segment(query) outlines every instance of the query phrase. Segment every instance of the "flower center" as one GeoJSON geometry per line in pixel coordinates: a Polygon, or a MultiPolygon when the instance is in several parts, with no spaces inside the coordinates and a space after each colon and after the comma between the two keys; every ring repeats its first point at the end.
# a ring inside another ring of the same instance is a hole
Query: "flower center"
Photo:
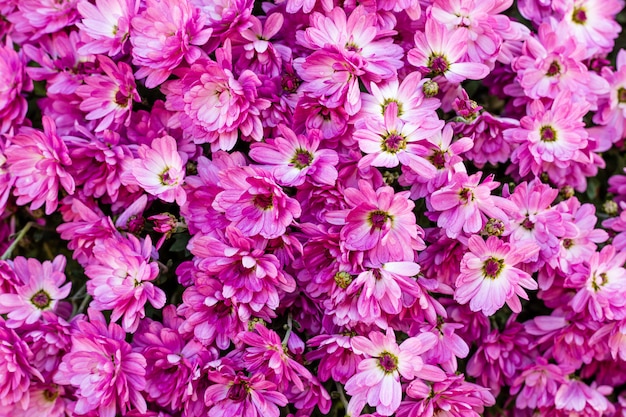
{"type": "Polygon", "coordinates": [[[352,280],[352,276],[347,272],[343,271],[338,271],[334,276],[334,280],[335,282],[340,288],[345,289],[351,284],[352,280]]]}
{"type": "Polygon", "coordinates": [[[531,222],[527,216],[522,222],[521,225],[524,228],[528,230],[533,230],[534,228],[534,224],[532,221],[531,222]]]}
{"type": "Polygon", "coordinates": [[[177,179],[173,177],[170,173],[170,172],[169,168],[165,168],[167,169],[161,174],[160,179],[161,184],[167,186],[173,186],[177,184],[177,179]]]}
{"type": "Polygon", "coordinates": [[[374,211],[370,212],[368,219],[371,226],[376,229],[382,229],[385,225],[388,220],[392,220],[394,218],[386,212],[379,210],[374,211]]]}
{"type": "Polygon", "coordinates": [[[259,194],[254,197],[253,201],[254,205],[262,210],[269,210],[273,208],[273,195],[271,194],[259,194]]]}
{"type": "Polygon", "coordinates": [[[285,92],[290,93],[295,93],[301,84],[301,80],[294,74],[284,74],[281,79],[281,87],[285,92]]]}
{"type": "Polygon", "coordinates": [[[540,129],[540,137],[541,141],[546,142],[555,142],[557,139],[557,134],[555,130],[550,126],[542,126],[540,129]]]}
{"type": "Polygon", "coordinates": [[[449,63],[444,56],[440,55],[433,54],[429,59],[428,65],[434,75],[441,75],[448,71],[449,67],[449,63]]]}
{"type": "Polygon", "coordinates": [[[128,103],[129,103],[130,97],[128,94],[126,94],[120,90],[118,90],[115,95],[115,99],[114,100],[117,105],[121,107],[127,107],[128,103]]]}
{"type": "Polygon", "coordinates": [[[459,196],[463,204],[467,204],[469,202],[473,201],[474,197],[472,191],[468,188],[462,188],[459,192],[459,196]]]}
{"type": "Polygon", "coordinates": [[[403,136],[398,134],[394,131],[395,132],[391,132],[386,136],[384,136],[381,145],[381,149],[385,152],[394,154],[406,148],[406,140],[403,136]]]}
{"type": "Polygon", "coordinates": [[[555,59],[550,65],[548,68],[548,70],[546,73],[547,76],[552,77],[557,75],[560,74],[561,68],[561,67],[557,61],[555,59]]]}
{"type": "Polygon", "coordinates": [[[491,257],[483,264],[483,273],[486,278],[495,279],[497,278],[503,267],[504,259],[499,259],[491,257]]]}
{"type": "Polygon", "coordinates": [[[386,373],[391,373],[397,370],[398,366],[398,358],[394,355],[393,355],[388,352],[382,352],[381,356],[378,359],[379,365],[382,370],[386,373]]]}
{"type": "Polygon", "coordinates": [[[619,104],[620,103],[626,103],[626,88],[622,87],[620,87],[617,92],[617,96],[619,104]]]}
{"type": "Polygon", "coordinates": [[[445,152],[441,150],[436,150],[430,157],[429,159],[432,164],[439,170],[443,169],[445,166],[445,152]]]}
{"type": "Polygon", "coordinates": [[[566,249],[570,249],[574,244],[573,240],[567,238],[563,240],[563,247],[566,249]]]}
{"type": "Polygon", "coordinates": [[[311,165],[313,159],[313,155],[309,152],[305,150],[301,149],[297,149],[293,157],[290,162],[292,164],[298,169],[301,170],[311,165]]]}
{"type": "Polygon", "coordinates": [[[47,293],[42,289],[43,290],[39,290],[36,294],[34,294],[30,301],[35,306],[41,310],[43,310],[49,307],[52,300],[48,293],[47,293]]]}
{"type": "Polygon", "coordinates": [[[236,402],[240,402],[245,399],[249,390],[248,385],[246,381],[242,381],[234,384],[228,389],[228,398],[236,402]]]}
{"type": "Polygon", "coordinates": [[[51,402],[55,401],[58,396],[59,396],[59,392],[58,390],[54,390],[49,388],[50,389],[45,389],[43,392],[43,396],[46,401],[51,402]]]}
{"type": "Polygon", "coordinates": [[[606,273],[602,273],[598,275],[597,276],[594,272],[593,278],[591,284],[594,291],[599,291],[603,286],[607,284],[608,280],[606,273]]]}
{"type": "Polygon", "coordinates": [[[587,20],[587,16],[585,10],[582,8],[577,8],[574,8],[572,15],[572,19],[575,23],[580,24],[585,24],[587,20]]]}

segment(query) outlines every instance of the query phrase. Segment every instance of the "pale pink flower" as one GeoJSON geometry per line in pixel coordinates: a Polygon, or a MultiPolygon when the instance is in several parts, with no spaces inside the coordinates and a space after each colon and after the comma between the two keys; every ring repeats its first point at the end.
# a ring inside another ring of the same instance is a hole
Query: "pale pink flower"
{"type": "Polygon", "coordinates": [[[215,197],[212,207],[219,212],[224,213],[225,217],[246,236],[260,235],[268,239],[276,238],[284,234],[287,228],[301,213],[301,208],[296,200],[287,196],[284,192],[275,182],[272,175],[265,170],[255,167],[240,167],[219,172],[220,181],[224,190],[215,197]]]}
{"type": "Polygon", "coordinates": [[[428,180],[436,175],[436,168],[425,158],[427,151],[425,139],[440,130],[442,122],[438,121],[431,126],[416,124],[403,122],[398,116],[398,103],[390,102],[386,108],[383,120],[371,119],[366,119],[361,122],[362,127],[354,132],[353,137],[358,141],[359,147],[366,155],[360,159],[358,165],[361,170],[365,170],[371,166],[392,168],[401,164],[408,167],[428,180]]]}
{"type": "Polygon", "coordinates": [[[177,148],[177,142],[173,137],[166,135],[152,141],[151,146],[141,145],[137,150],[139,157],[133,160],[125,159],[124,170],[121,180],[127,184],[137,184],[147,192],[167,202],[175,202],[179,205],[183,205],[186,201],[186,194],[183,188],[185,169],[183,158],[177,148]]]}
{"type": "Polygon", "coordinates": [[[58,384],[75,387],[76,401],[73,412],[79,415],[97,412],[100,417],[114,417],[120,413],[124,415],[132,407],[143,414],[147,411],[147,404],[141,393],[145,386],[146,361],[143,355],[132,351],[131,345],[125,341],[126,334],[119,325],[113,323],[107,324],[102,313],[89,308],[89,320],[78,320],[72,335],[72,347],[70,352],[65,355],[53,380],[58,384]]]}
{"type": "Polygon", "coordinates": [[[491,195],[491,191],[499,186],[498,182],[493,181],[493,175],[488,176],[480,185],[481,172],[469,176],[464,172],[458,172],[453,175],[449,184],[433,193],[428,201],[433,210],[440,212],[437,219],[437,225],[445,230],[447,236],[454,239],[463,232],[470,234],[479,232],[487,221],[487,217],[507,222],[508,218],[504,210],[513,210],[514,206],[507,200],[501,197],[491,195]]]}
{"type": "Polygon", "coordinates": [[[481,311],[488,316],[492,315],[506,303],[513,311],[519,313],[521,309],[521,304],[518,297],[529,299],[524,289],[537,289],[537,284],[528,273],[515,266],[532,256],[539,249],[534,245],[519,246],[513,247],[491,235],[486,242],[480,236],[472,235],[468,241],[469,251],[464,256],[461,262],[461,272],[456,281],[455,300],[462,304],[470,303],[471,311],[481,311]]]}
{"type": "Polygon", "coordinates": [[[22,127],[17,135],[11,138],[10,145],[5,151],[7,159],[7,168],[16,179],[13,192],[17,199],[17,205],[24,205],[29,203],[32,210],[38,209],[45,204],[45,213],[49,215],[55,211],[58,205],[58,195],[60,186],[69,194],[74,194],[75,184],[74,180],[64,167],[72,163],[65,144],[56,133],[56,126],[50,117],[42,116],[43,132],[29,127],[22,127]]]}
{"type": "Polygon", "coordinates": [[[216,43],[220,41],[223,43],[234,34],[242,32],[252,25],[251,18],[253,9],[255,4],[253,0],[190,0],[194,5],[200,9],[207,18],[206,24],[213,29],[214,38],[212,40],[216,43]]]}
{"type": "Polygon", "coordinates": [[[212,33],[212,29],[204,27],[204,15],[188,0],[147,0],[145,9],[133,18],[130,39],[133,46],[133,63],[141,68],[135,73],[137,79],[147,78],[145,82],[147,88],[155,88],[165,81],[184,59],[188,64],[192,64],[199,58],[206,54],[198,47],[205,44],[212,33]]]}
{"type": "Polygon", "coordinates": [[[353,338],[352,342],[355,352],[363,354],[367,357],[359,363],[357,373],[347,381],[345,388],[347,393],[352,396],[348,405],[347,413],[355,417],[359,416],[366,403],[375,408],[377,413],[384,416],[391,416],[400,406],[402,395],[401,376],[409,381],[420,378],[432,381],[440,381],[446,379],[443,371],[435,366],[424,364],[420,355],[432,347],[435,343],[435,336],[429,333],[425,333],[405,340],[402,344],[398,345],[393,331],[389,328],[385,334],[378,332],[371,332],[368,337],[358,336],[353,338]]]}
{"type": "Polygon", "coordinates": [[[64,387],[53,383],[43,383],[37,382],[30,385],[29,394],[30,400],[26,409],[18,406],[13,409],[11,413],[11,417],[30,417],[35,416],[58,417],[66,417],[70,412],[70,401],[64,387]]]}
{"type": "Polygon", "coordinates": [[[568,378],[559,388],[555,395],[554,401],[557,410],[563,410],[571,415],[574,413],[578,414],[583,413],[591,415],[604,415],[604,412],[610,410],[611,406],[606,396],[611,394],[613,390],[610,386],[597,386],[595,382],[590,386],[576,378],[568,378]]]}
{"type": "Polygon", "coordinates": [[[584,263],[573,266],[573,273],[568,276],[565,286],[569,288],[575,288],[576,292],[570,302],[572,309],[577,312],[588,312],[592,319],[596,321],[613,320],[620,320],[626,318],[626,312],[623,308],[626,304],[626,270],[623,266],[626,262],[626,253],[622,251],[618,252],[612,245],[606,245],[600,252],[596,252],[584,263]]]}
{"type": "Polygon", "coordinates": [[[382,263],[393,261],[413,261],[415,255],[413,251],[423,249],[423,242],[420,235],[424,232],[417,224],[413,213],[414,203],[409,198],[408,192],[395,193],[392,187],[386,186],[374,190],[371,184],[364,180],[360,180],[357,188],[345,188],[344,193],[349,209],[331,211],[326,214],[327,221],[334,224],[343,226],[340,235],[346,249],[360,251],[368,251],[369,256],[372,261],[382,263]]]}
{"type": "Polygon", "coordinates": [[[100,120],[94,131],[101,131],[110,127],[119,128],[122,124],[129,125],[133,101],[142,101],[137,89],[130,65],[120,61],[117,64],[108,57],[103,55],[98,55],[98,62],[105,75],[95,74],[85,78],[85,84],[76,89],[76,94],[82,98],[79,109],[89,113],[84,117],[88,120],[100,120]]]}
{"type": "Polygon", "coordinates": [[[77,8],[83,19],[75,25],[91,39],[81,46],[78,52],[83,55],[96,54],[105,54],[111,57],[115,56],[126,51],[127,42],[130,36],[131,20],[139,10],[140,0],[96,0],[94,5],[87,0],[79,0],[77,8]]]}
{"type": "Polygon", "coordinates": [[[321,132],[317,130],[311,130],[305,135],[297,135],[286,126],[281,124],[277,127],[280,135],[272,139],[268,139],[263,143],[253,143],[249,153],[250,157],[261,164],[268,164],[271,168],[272,173],[279,184],[286,186],[296,186],[301,185],[308,179],[316,184],[333,186],[338,176],[336,166],[340,160],[334,150],[326,149],[320,149],[321,132]]]}
{"type": "Polygon", "coordinates": [[[188,69],[181,71],[179,80],[170,81],[163,85],[162,90],[167,97],[166,108],[178,112],[172,122],[177,122],[187,134],[193,137],[196,143],[210,143],[212,150],[231,150],[235,145],[240,134],[245,141],[261,141],[263,133],[260,112],[269,107],[270,101],[258,97],[258,89],[262,84],[257,75],[248,69],[237,76],[232,72],[232,58],[230,40],[227,40],[224,46],[216,51],[216,62],[208,59],[199,59],[188,69]]]}
{"type": "Polygon", "coordinates": [[[519,393],[516,398],[516,407],[521,409],[528,408],[533,410],[539,407],[548,407],[554,404],[554,397],[559,387],[565,380],[565,374],[568,370],[554,364],[550,364],[544,357],[538,357],[535,364],[527,367],[514,381],[510,391],[511,395],[515,395],[519,393]]]}
{"type": "Polygon", "coordinates": [[[109,238],[95,243],[92,260],[85,268],[85,273],[90,279],[87,283],[87,290],[92,297],[91,307],[100,310],[112,310],[111,321],[115,322],[122,318],[122,326],[125,331],[134,332],[137,328],[141,319],[145,316],[145,305],[148,300],[154,308],[162,308],[165,303],[165,293],[153,284],[158,274],[158,267],[156,262],[149,262],[152,252],[151,240],[149,236],[142,242],[133,235],[128,234],[126,238],[119,237],[109,238]]]}
{"type": "Polygon", "coordinates": [[[604,55],[608,53],[613,49],[615,40],[622,29],[620,24],[616,20],[616,15],[624,8],[624,2],[619,0],[575,0],[566,2],[567,7],[564,11],[564,16],[559,28],[573,36],[577,43],[584,46],[585,53],[584,58],[588,58],[597,55],[604,55]]]}
{"type": "Polygon", "coordinates": [[[434,19],[427,19],[424,32],[416,31],[415,38],[416,47],[410,50],[407,58],[409,63],[417,68],[425,74],[430,74],[434,77],[441,76],[453,84],[458,84],[467,79],[481,79],[487,76],[489,69],[485,64],[474,62],[461,62],[467,51],[467,45],[464,32],[457,30],[451,31],[434,19]]]}
{"type": "Polygon", "coordinates": [[[315,11],[310,17],[310,26],[303,32],[298,32],[296,36],[299,43],[310,49],[317,50],[337,50],[348,62],[357,63],[362,73],[362,80],[367,83],[395,78],[398,70],[403,66],[402,61],[403,52],[401,47],[395,43],[393,37],[394,31],[384,31],[377,28],[377,16],[373,13],[368,13],[364,6],[358,6],[347,16],[343,7],[336,7],[325,15],[315,11]]]}
{"type": "Polygon", "coordinates": [[[25,324],[32,324],[39,319],[44,311],[55,311],[58,303],[69,295],[71,288],[71,283],[65,283],[66,278],[64,272],[66,261],[64,255],[58,255],[52,262],[48,261],[41,263],[33,258],[18,257],[12,262],[17,278],[21,281],[16,288],[14,294],[0,294],[0,314],[7,314],[8,319],[6,323],[8,327],[15,328],[25,324]]]}

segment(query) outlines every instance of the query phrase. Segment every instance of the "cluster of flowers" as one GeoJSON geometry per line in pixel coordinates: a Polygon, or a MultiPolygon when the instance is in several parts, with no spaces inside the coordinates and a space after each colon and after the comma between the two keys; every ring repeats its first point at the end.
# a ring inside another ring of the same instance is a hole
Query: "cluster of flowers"
{"type": "Polygon", "coordinates": [[[4,0],[0,6],[0,251],[0,416],[300,417],[322,415],[424,417],[529,416],[626,416],[626,344],[626,175],[612,175],[607,186],[615,200],[594,202],[589,179],[607,170],[607,156],[621,147],[626,137],[626,51],[614,51],[624,0],[517,0],[449,0],[370,0],[362,2],[323,0],[94,0],[4,0]],[[52,227],[69,248],[26,257],[18,242],[33,231],[52,227]],[[81,271],[66,275],[71,262],[81,271]],[[596,215],[596,203],[608,214],[596,215]]]}

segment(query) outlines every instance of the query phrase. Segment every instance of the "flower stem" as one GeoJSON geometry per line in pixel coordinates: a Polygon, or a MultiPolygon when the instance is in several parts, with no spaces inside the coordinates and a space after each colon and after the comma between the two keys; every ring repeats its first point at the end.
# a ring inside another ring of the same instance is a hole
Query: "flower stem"
{"type": "Polygon", "coordinates": [[[11,244],[2,255],[0,258],[0,260],[7,260],[11,255],[13,251],[21,240],[23,238],[33,225],[33,223],[32,222],[28,222],[20,231],[11,244]]]}

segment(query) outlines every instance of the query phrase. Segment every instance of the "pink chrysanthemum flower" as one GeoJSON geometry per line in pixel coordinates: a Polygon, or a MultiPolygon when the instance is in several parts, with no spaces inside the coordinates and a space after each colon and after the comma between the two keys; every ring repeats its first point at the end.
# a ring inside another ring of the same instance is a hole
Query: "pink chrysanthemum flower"
{"type": "Polygon", "coordinates": [[[128,234],[126,239],[119,237],[98,241],[94,247],[92,261],[85,267],[85,273],[90,279],[87,283],[87,289],[93,300],[90,307],[100,310],[113,310],[110,321],[114,322],[122,318],[122,326],[126,332],[134,332],[137,328],[141,319],[145,316],[145,304],[148,300],[154,308],[162,308],[165,303],[165,293],[151,282],[158,276],[158,267],[156,262],[149,262],[152,252],[152,244],[149,236],[142,242],[133,235],[128,234]]]}
{"type": "Polygon", "coordinates": [[[18,8],[15,12],[10,14],[6,19],[14,24],[14,29],[11,33],[16,41],[22,42],[28,39],[35,40],[44,35],[58,32],[67,27],[72,25],[79,19],[79,15],[76,9],[77,4],[79,0],[22,0],[17,2],[18,8]]]}
{"type": "Polygon", "coordinates": [[[59,32],[40,38],[36,45],[30,44],[23,45],[24,52],[27,57],[38,64],[38,66],[30,66],[25,70],[31,78],[36,81],[46,80],[46,91],[49,96],[58,94],[69,95],[74,94],[77,88],[83,84],[84,79],[94,72],[93,64],[95,57],[81,57],[77,51],[80,43],[80,32],[74,31],[68,34],[64,32],[59,32]]]}
{"type": "Polygon", "coordinates": [[[204,270],[219,278],[224,285],[220,293],[226,298],[233,298],[239,303],[249,305],[253,311],[259,312],[266,306],[273,310],[277,308],[280,300],[279,292],[293,292],[297,284],[289,274],[283,273],[281,265],[275,255],[265,253],[265,247],[267,243],[258,238],[253,239],[243,236],[241,231],[230,225],[225,232],[224,242],[209,236],[197,235],[190,241],[188,248],[194,255],[200,258],[197,265],[199,269],[204,270]]]}
{"type": "Polygon", "coordinates": [[[262,325],[258,324],[254,327],[254,331],[245,332],[240,336],[240,340],[246,345],[243,351],[243,360],[245,361],[247,370],[253,374],[263,374],[267,380],[276,383],[277,387],[281,392],[285,392],[289,387],[294,386],[301,391],[305,389],[305,385],[308,381],[313,379],[313,376],[307,368],[291,357],[287,348],[287,344],[283,344],[278,334],[262,325]]]}
{"type": "Polygon", "coordinates": [[[153,88],[163,83],[180,64],[185,59],[188,64],[192,64],[203,55],[203,51],[199,48],[207,42],[212,33],[212,29],[204,27],[204,14],[188,0],[147,0],[145,9],[131,20],[132,27],[130,39],[133,46],[133,63],[141,68],[135,74],[138,79],[146,78],[146,87],[153,88]]]}
{"type": "Polygon", "coordinates": [[[250,157],[261,164],[267,164],[272,167],[272,173],[279,184],[286,186],[295,186],[302,185],[307,178],[316,184],[333,186],[338,176],[336,166],[339,161],[336,151],[328,149],[320,149],[321,132],[314,130],[309,132],[305,135],[297,135],[286,126],[281,124],[277,127],[281,136],[266,140],[265,143],[255,143],[251,145],[250,157]]]}
{"type": "Polygon", "coordinates": [[[70,414],[70,403],[66,390],[63,386],[52,383],[31,383],[29,391],[29,403],[27,408],[23,409],[18,406],[14,407],[10,415],[12,417],[30,417],[35,416],[58,417],[64,417],[70,414]]]}
{"type": "Polygon", "coordinates": [[[443,25],[433,19],[427,19],[424,32],[416,31],[415,38],[416,47],[410,50],[407,58],[409,63],[417,68],[425,74],[430,74],[434,77],[441,76],[453,84],[458,84],[467,79],[481,79],[487,76],[489,69],[485,64],[474,62],[461,62],[467,51],[467,44],[465,40],[465,33],[459,30],[450,31],[443,25]]]}
{"type": "Polygon", "coordinates": [[[272,239],[283,235],[294,219],[300,217],[301,209],[297,201],[287,196],[284,192],[275,182],[272,175],[265,170],[255,167],[241,167],[220,172],[220,181],[224,190],[217,195],[212,205],[215,210],[223,212],[226,218],[246,236],[253,236],[260,235],[268,239],[272,239]]]}
{"type": "Polygon", "coordinates": [[[190,0],[194,5],[200,9],[203,14],[207,16],[207,20],[206,24],[213,29],[215,37],[215,42],[221,40],[223,42],[234,34],[242,32],[252,25],[250,19],[254,6],[254,0],[190,0]]]}
{"type": "Polygon", "coordinates": [[[89,320],[79,320],[72,335],[72,350],[65,355],[53,380],[58,384],[75,387],[76,402],[74,411],[78,416],[95,412],[102,417],[114,417],[120,413],[124,415],[132,407],[143,414],[147,411],[147,404],[141,393],[145,386],[146,361],[143,355],[132,351],[131,345],[125,341],[126,334],[119,325],[112,323],[108,324],[101,313],[89,308],[89,320]]]}
{"type": "Polygon", "coordinates": [[[224,46],[216,51],[216,62],[208,59],[199,59],[190,68],[181,71],[179,80],[170,81],[163,85],[162,90],[167,95],[166,108],[178,112],[176,118],[186,133],[193,137],[196,143],[210,143],[213,151],[220,149],[228,151],[233,148],[240,133],[244,140],[261,141],[263,133],[260,111],[269,107],[270,101],[258,97],[257,90],[262,84],[256,74],[249,70],[245,70],[236,77],[232,70],[232,60],[230,40],[227,40],[224,46]]]}
{"type": "Polygon", "coordinates": [[[11,329],[7,327],[3,318],[0,319],[0,407],[16,406],[23,409],[27,408],[29,404],[29,389],[32,378],[40,379],[43,383],[43,378],[39,371],[32,367],[30,363],[33,357],[33,353],[26,343],[11,329]]]}
{"type": "Polygon", "coordinates": [[[177,142],[173,137],[166,135],[152,141],[151,146],[141,145],[137,151],[140,157],[131,161],[127,159],[122,176],[122,181],[128,184],[136,183],[147,192],[167,202],[175,202],[179,205],[183,205],[186,200],[186,194],[183,188],[185,169],[183,158],[177,148],[177,142]]]}
{"type": "Polygon", "coordinates": [[[364,354],[366,358],[359,363],[357,373],[347,381],[345,388],[347,393],[352,396],[348,405],[347,412],[350,416],[358,417],[366,403],[375,408],[377,413],[384,416],[391,416],[400,406],[402,395],[401,376],[409,381],[420,378],[432,381],[440,381],[446,379],[443,371],[435,366],[424,364],[420,355],[435,344],[435,336],[429,332],[405,340],[402,344],[398,345],[393,330],[387,329],[386,335],[379,332],[371,332],[368,338],[361,336],[354,337],[352,343],[356,352],[364,354]]]}
{"type": "Polygon", "coordinates": [[[554,401],[557,410],[563,410],[564,415],[573,415],[577,414],[585,416],[602,415],[609,414],[613,407],[606,396],[612,394],[613,388],[609,386],[598,386],[595,382],[590,386],[577,378],[568,378],[559,388],[555,394],[554,401]]]}
{"type": "MultiPolygon", "coordinates": [[[[15,181],[15,177],[9,172],[8,167],[5,151],[6,147],[6,143],[3,135],[0,134],[0,183],[3,186],[0,186],[0,212],[5,212],[8,200],[11,194],[12,189],[15,181]]],[[[2,286],[0,284],[0,289],[2,286]]]]}
{"type": "Polygon", "coordinates": [[[176,316],[176,308],[172,305],[168,305],[163,311],[163,323],[151,320],[144,321],[135,334],[132,346],[146,358],[146,384],[145,391],[148,395],[148,399],[163,407],[169,407],[173,410],[177,410],[194,396],[197,388],[197,382],[201,375],[200,368],[205,362],[214,358],[210,353],[198,340],[182,337],[178,330],[183,319],[176,316]]]}
{"type": "Polygon", "coordinates": [[[564,18],[561,22],[560,27],[569,32],[575,39],[577,43],[584,46],[585,53],[584,58],[588,58],[597,55],[604,55],[608,53],[613,49],[615,40],[622,29],[620,24],[616,20],[616,15],[624,8],[624,2],[619,0],[575,0],[565,2],[564,18]]]}
{"type": "Polygon", "coordinates": [[[296,35],[299,43],[310,49],[317,50],[336,50],[350,62],[357,63],[362,73],[362,80],[367,83],[395,78],[398,69],[402,67],[403,49],[390,37],[396,32],[379,30],[377,26],[377,15],[369,12],[362,6],[358,6],[347,16],[343,7],[336,7],[325,15],[315,11],[310,17],[310,27],[296,35]]]}
{"type": "Polygon", "coordinates": [[[8,42],[0,47],[0,133],[7,133],[13,127],[19,126],[24,120],[28,107],[26,100],[22,95],[23,91],[32,89],[32,83],[25,73],[25,63],[22,54],[15,51],[12,42],[8,42]]]}
{"type": "Polygon", "coordinates": [[[32,210],[39,208],[45,204],[45,213],[49,215],[55,211],[58,205],[59,184],[68,194],[74,194],[75,181],[63,167],[72,163],[65,144],[56,133],[56,126],[50,117],[42,116],[43,132],[29,127],[22,127],[18,134],[11,138],[11,144],[6,150],[8,168],[12,175],[16,177],[14,189],[18,205],[24,205],[29,203],[32,210]]]}
{"type": "Polygon", "coordinates": [[[101,69],[106,75],[95,74],[85,78],[85,84],[77,88],[76,94],[82,98],[80,109],[89,113],[84,117],[88,120],[100,120],[94,131],[98,132],[111,127],[119,127],[123,124],[129,125],[133,101],[142,101],[137,90],[131,67],[123,61],[116,63],[106,56],[100,54],[97,59],[101,69]]]}
{"type": "Polygon", "coordinates": [[[345,243],[346,249],[360,251],[368,251],[370,258],[373,262],[385,263],[391,261],[413,261],[415,256],[414,251],[423,249],[423,242],[420,236],[423,232],[417,224],[413,212],[414,204],[409,198],[408,192],[395,193],[392,187],[386,186],[374,190],[371,184],[364,180],[359,180],[358,188],[348,188],[344,190],[345,198],[350,208],[327,213],[326,218],[330,223],[344,226],[341,230],[341,238],[345,243]]]}
{"type": "Polygon", "coordinates": [[[516,407],[520,409],[528,408],[534,410],[538,407],[548,407],[554,404],[554,397],[560,384],[565,382],[564,374],[566,370],[555,364],[551,364],[543,357],[538,357],[535,364],[527,367],[514,381],[510,391],[511,395],[517,395],[515,403],[516,407]]]}
{"type": "Polygon", "coordinates": [[[425,157],[427,153],[424,139],[435,134],[440,128],[443,123],[437,123],[431,126],[417,124],[405,123],[398,117],[399,108],[397,102],[390,102],[386,108],[383,120],[364,120],[361,128],[355,131],[353,137],[358,141],[359,147],[366,155],[360,159],[358,165],[361,170],[365,170],[371,166],[392,168],[401,164],[408,167],[427,179],[434,178],[437,169],[425,157]]]}
{"type": "Polygon", "coordinates": [[[44,311],[54,311],[59,301],[67,297],[71,289],[71,283],[65,283],[64,269],[67,261],[63,255],[58,255],[53,262],[47,261],[41,263],[33,258],[16,257],[13,263],[13,268],[21,282],[15,289],[16,293],[0,294],[0,314],[7,314],[8,319],[6,323],[8,327],[15,328],[25,324],[31,324],[38,320],[44,311]]]}
{"type": "Polygon", "coordinates": [[[418,379],[411,382],[406,389],[407,398],[401,404],[396,415],[400,417],[433,417],[437,416],[448,417],[479,417],[483,415],[484,407],[495,405],[495,399],[488,389],[476,384],[465,381],[463,374],[454,376],[448,376],[445,380],[428,385],[418,379]]]}
{"type": "Polygon", "coordinates": [[[450,184],[433,193],[428,201],[433,209],[440,212],[437,219],[437,225],[445,230],[446,236],[455,239],[462,231],[469,234],[477,233],[482,229],[487,217],[507,222],[508,218],[504,210],[514,210],[514,206],[507,200],[501,197],[491,195],[491,191],[499,186],[498,182],[493,181],[493,175],[488,176],[480,185],[481,172],[469,176],[464,172],[456,172],[451,179],[450,184]]]}
{"type": "Polygon", "coordinates": [[[580,159],[575,156],[586,148],[588,135],[583,117],[589,109],[588,104],[580,104],[573,102],[570,94],[566,91],[559,94],[548,110],[540,101],[535,101],[530,107],[527,115],[521,119],[519,127],[504,131],[504,136],[508,141],[520,143],[511,154],[511,161],[518,165],[519,174],[523,177],[532,172],[536,177],[552,166],[559,168],[567,168],[573,160],[580,159]]]}
{"type": "Polygon", "coordinates": [[[77,9],[83,18],[81,22],[77,23],[78,28],[91,39],[81,46],[78,52],[83,55],[96,54],[104,54],[111,57],[126,52],[131,28],[131,19],[139,12],[140,0],[96,0],[94,5],[87,0],[78,0],[77,9]]]}
{"type": "Polygon", "coordinates": [[[280,413],[279,406],[285,406],[288,401],[284,394],[278,391],[275,383],[265,380],[263,374],[258,373],[248,377],[242,372],[236,372],[231,368],[224,366],[218,371],[210,371],[208,377],[214,383],[205,389],[204,400],[208,408],[208,417],[238,416],[255,417],[279,417],[280,413]]]}
{"type": "Polygon", "coordinates": [[[317,372],[317,376],[321,381],[325,381],[331,378],[335,381],[345,384],[357,371],[357,366],[364,357],[362,354],[355,353],[352,339],[357,335],[349,331],[341,334],[335,334],[329,335],[323,334],[315,336],[307,341],[307,346],[317,348],[306,353],[306,360],[311,361],[319,359],[320,361],[317,372]]]}
{"type": "Polygon", "coordinates": [[[537,290],[537,284],[528,273],[516,268],[516,266],[536,253],[539,249],[534,245],[522,245],[514,247],[491,235],[486,242],[479,236],[473,235],[468,240],[469,251],[464,256],[461,262],[461,272],[456,281],[455,300],[462,304],[470,303],[471,311],[481,311],[488,316],[492,315],[506,303],[513,311],[519,313],[521,309],[521,304],[518,297],[529,299],[523,288],[537,290]]]}
{"type": "Polygon", "coordinates": [[[278,12],[269,14],[263,23],[255,16],[250,16],[251,27],[239,33],[246,42],[243,46],[245,53],[237,60],[236,68],[241,71],[247,68],[258,74],[263,74],[269,77],[280,77],[282,72],[283,57],[288,56],[292,53],[280,44],[271,42],[270,39],[279,33],[284,21],[283,13],[278,12]]]}
{"type": "Polygon", "coordinates": [[[606,320],[620,320],[626,318],[626,312],[624,308],[626,304],[626,270],[623,266],[626,262],[626,252],[617,252],[613,246],[607,245],[599,252],[593,253],[585,263],[573,266],[573,273],[566,279],[565,287],[575,288],[576,292],[570,303],[574,312],[588,312],[592,319],[600,322],[606,320]]]}

